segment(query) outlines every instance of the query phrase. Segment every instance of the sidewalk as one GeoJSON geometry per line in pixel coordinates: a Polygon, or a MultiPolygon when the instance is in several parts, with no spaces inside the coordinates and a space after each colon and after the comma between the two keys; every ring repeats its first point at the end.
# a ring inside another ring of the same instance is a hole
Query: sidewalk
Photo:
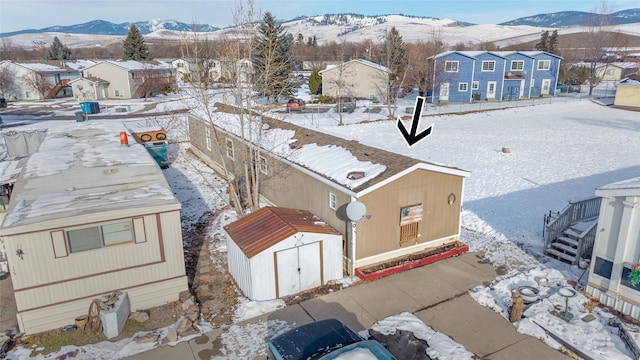
{"type": "MultiPolygon", "coordinates": [[[[517,332],[512,324],[489,308],[480,305],[469,296],[468,290],[485,282],[493,281],[497,275],[490,264],[481,264],[473,252],[462,255],[393,275],[374,281],[349,287],[334,293],[300,303],[247,321],[235,326],[260,326],[265,328],[265,338],[248,340],[261,346],[278,329],[268,329],[275,324],[286,322],[292,326],[328,318],[338,318],[356,332],[369,328],[377,321],[402,312],[410,312],[435,330],[446,334],[482,359],[517,359],[521,360],[548,359],[567,359],[568,357],[554,350],[539,340],[517,332]]],[[[166,359],[210,359],[213,355],[233,359],[247,359],[246,354],[237,353],[233,354],[220,350],[223,344],[223,332],[229,329],[217,329],[174,347],[164,346],[130,357],[137,360],[166,359]]],[[[253,357],[264,360],[264,356],[253,357]]]]}

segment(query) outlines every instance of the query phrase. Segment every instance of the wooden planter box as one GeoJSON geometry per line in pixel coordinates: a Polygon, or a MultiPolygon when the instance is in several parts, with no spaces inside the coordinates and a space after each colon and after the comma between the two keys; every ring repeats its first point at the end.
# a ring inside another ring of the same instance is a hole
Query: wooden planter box
{"type": "Polygon", "coordinates": [[[441,247],[432,250],[423,257],[417,259],[409,260],[399,260],[393,261],[391,266],[385,267],[379,264],[361,268],[355,268],[355,274],[361,279],[366,281],[375,280],[390,275],[417,267],[423,266],[437,261],[462,254],[469,251],[468,245],[460,243],[454,243],[452,249],[452,244],[446,244],[441,247]],[[400,264],[396,264],[400,261],[403,262],[400,264]]]}

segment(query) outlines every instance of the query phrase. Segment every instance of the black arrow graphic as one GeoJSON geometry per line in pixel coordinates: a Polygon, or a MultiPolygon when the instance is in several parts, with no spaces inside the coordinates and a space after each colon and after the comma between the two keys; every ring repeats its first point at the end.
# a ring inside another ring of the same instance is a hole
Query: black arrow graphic
{"type": "Polygon", "coordinates": [[[425,97],[417,97],[416,100],[411,127],[411,131],[407,132],[406,128],[402,123],[400,115],[398,116],[397,125],[398,128],[410,148],[412,146],[426,137],[431,134],[433,128],[433,124],[428,127],[419,134],[417,132],[425,100],[425,97]]]}

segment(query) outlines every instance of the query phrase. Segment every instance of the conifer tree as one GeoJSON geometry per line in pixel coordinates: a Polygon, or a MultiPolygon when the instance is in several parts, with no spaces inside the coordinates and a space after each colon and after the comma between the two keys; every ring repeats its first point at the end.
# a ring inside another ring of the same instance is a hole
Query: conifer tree
{"type": "Polygon", "coordinates": [[[257,33],[255,37],[255,43],[252,61],[256,72],[254,80],[257,91],[276,101],[280,95],[290,95],[294,84],[289,80],[293,69],[291,50],[293,43],[293,36],[284,32],[284,30],[271,13],[267,12],[263,18],[263,22],[259,25],[257,33]]]}
{"type": "Polygon", "coordinates": [[[319,69],[314,69],[311,74],[309,78],[309,89],[312,94],[318,94],[322,92],[322,78],[319,73],[319,69]]]}
{"type": "Polygon", "coordinates": [[[71,51],[68,47],[64,46],[57,36],[55,36],[51,46],[45,50],[43,55],[45,60],[70,60],[74,58],[71,51]]]}
{"type": "Polygon", "coordinates": [[[554,30],[550,36],[549,38],[547,52],[554,54],[558,54],[558,31],[554,30]]]}
{"type": "Polygon", "coordinates": [[[549,45],[549,31],[543,31],[540,38],[540,42],[535,45],[535,49],[539,51],[548,51],[549,45]]]}
{"type": "Polygon", "coordinates": [[[123,46],[123,53],[122,60],[146,60],[151,58],[151,54],[143,38],[135,24],[131,24],[127,36],[124,41],[123,46]]]}
{"type": "Polygon", "coordinates": [[[393,27],[385,33],[385,39],[380,51],[379,56],[381,64],[390,69],[392,73],[391,75],[393,80],[403,72],[407,62],[405,54],[405,45],[401,36],[396,28],[393,27]]]}

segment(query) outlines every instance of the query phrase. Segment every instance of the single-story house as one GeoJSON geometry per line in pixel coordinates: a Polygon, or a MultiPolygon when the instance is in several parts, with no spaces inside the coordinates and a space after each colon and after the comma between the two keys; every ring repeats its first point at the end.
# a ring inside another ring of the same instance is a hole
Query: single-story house
{"type": "Polygon", "coordinates": [[[431,102],[462,102],[528,99],[528,98],[554,95],[558,79],[561,57],[553,54],[541,51],[447,51],[433,57],[433,88],[431,102]]]}
{"type": "Polygon", "coordinates": [[[96,63],[86,60],[71,61],[63,62],[53,61],[31,62],[15,62],[8,60],[0,61],[0,72],[5,73],[10,76],[12,80],[10,84],[4,84],[0,89],[0,96],[10,100],[42,100],[52,98],[72,96],[72,91],[68,83],[73,80],[81,77],[81,70],[96,63]]]}
{"type": "Polygon", "coordinates": [[[142,98],[159,94],[169,86],[175,83],[175,76],[170,64],[156,61],[112,60],[106,60],[85,68],[82,72],[82,77],[90,79],[80,81],[72,86],[74,97],[80,100],[98,100],[102,98],[111,99],[125,99],[142,98]],[[96,92],[86,90],[94,88],[96,92]]]}
{"type": "Polygon", "coordinates": [[[614,107],[640,111],[640,74],[632,74],[620,81],[616,85],[616,91],[614,101],[614,107]]]}
{"type": "Polygon", "coordinates": [[[360,99],[376,99],[384,101],[387,99],[389,88],[389,77],[391,72],[387,67],[362,59],[356,59],[334,66],[330,66],[319,72],[322,78],[322,95],[332,97],[348,96],[360,99]]]}
{"type": "Polygon", "coordinates": [[[342,235],[308,211],[267,206],[251,213],[224,227],[229,237],[227,245],[228,267],[237,284],[248,298],[259,301],[275,299],[326,284],[330,281],[343,278],[342,249],[342,235]]]}
{"type": "Polygon", "coordinates": [[[95,124],[84,124],[71,130],[49,130],[38,150],[29,157],[14,185],[6,215],[0,226],[0,239],[6,249],[18,312],[17,319],[21,331],[30,334],[53,329],[70,324],[80,315],[86,315],[93,299],[118,291],[127,292],[132,309],[144,309],[176,301],[180,292],[188,289],[183,250],[180,214],[181,204],[175,197],[162,172],[143,145],[121,145],[119,126],[95,124]]]}
{"type": "Polygon", "coordinates": [[[640,285],[633,286],[629,278],[629,274],[640,261],[640,178],[634,178],[606,185],[595,190],[596,195],[602,198],[588,280],[586,291],[604,304],[612,307],[627,315],[640,319],[640,285]]]}
{"type": "Polygon", "coordinates": [[[600,64],[596,66],[596,77],[602,81],[618,81],[623,79],[633,74],[639,74],[640,64],[633,62],[613,62],[611,63],[600,64]]]}
{"type": "MultiPolygon", "coordinates": [[[[265,203],[280,207],[307,210],[341,233],[344,239],[342,252],[348,272],[353,275],[356,268],[382,262],[459,240],[464,181],[470,172],[450,166],[426,162],[305,128],[286,122],[264,117],[262,126],[269,129],[263,132],[260,146],[260,193],[265,203]],[[366,212],[359,221],[351,221],[346,214],[347,205],[358,202],[365,206],[366,212]]],[[[236,177],[244,174],[244,164],[237,160],[246,145],[240,138],[238,129],[220,124],[237,122],[231,106],[216,104],[220,118],[214,128],[212,123],[193,114],[189,115],[190,150],[218,170],[223,163],[236,177]],[[216,147],[216,138],[220,143],[216,147]]],[[[404,141],[398,132],[398,141],[404,141]]]]}

